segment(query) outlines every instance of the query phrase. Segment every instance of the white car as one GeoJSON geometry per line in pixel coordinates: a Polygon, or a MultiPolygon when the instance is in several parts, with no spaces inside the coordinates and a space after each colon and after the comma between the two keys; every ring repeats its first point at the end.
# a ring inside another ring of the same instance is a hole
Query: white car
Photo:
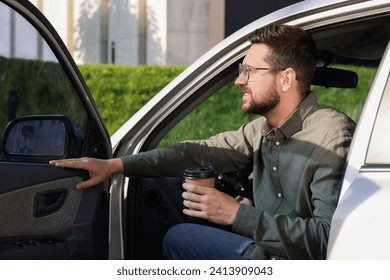
{"type": "MultiPolygon", "coordinates": [[[[390,152],[386,147],[390,140],[390,133],[385,123],[390,122],[390,46],[390,5],[388,0],[358,1],[303,1],[262,17],[228,37],[196,61],[162,90],[110,137],[89,91],[77,67],[54,29],[38,10],[28,1],[0,0],[0,21],[13,22],[9,29],[0,26],[0,102],[1,110],[0,127],[4,133],[1,137],[0,168],[0,259],[162,259],[161,242],[166,231],[173,225],[188,220],[182,215],[181,186],[182,178],[127,178],[121,175],[115,175],[102,185],[82,191],[76,191],[73,187],[75,183],[88,177],[83,171],[54,168],[47,163],[48,159],[85,156],[108,158],[137,153],[154,148],[167,139],[171,130],[222,88],[230,85],[237,75],[237,65],[244,57],[250,45],[246,37],[255,29],[274,22],[300,26],[312,35],[320,52],[321,61],[314,84],[319,86],[348,88],[351,93],[358,82],[369,79],[365,103],[356,105],[356,120],[358,124],[348,158],[339,204],[333,217],[328,247],[328,259],[390,259],[390,228],[386,221],[390,213],[390,152]],[[356,65],[377,71],[374,78],[364,71],[357,73],[341,69],[346,65],[356,65]]],[[[217,120],[219,114],[209,114],[217,120]]]]}

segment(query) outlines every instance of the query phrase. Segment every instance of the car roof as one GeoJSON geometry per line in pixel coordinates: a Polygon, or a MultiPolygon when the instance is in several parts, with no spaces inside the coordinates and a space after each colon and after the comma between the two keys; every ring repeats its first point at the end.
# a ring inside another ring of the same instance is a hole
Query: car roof
{"type": "Polygon", "coordinates": [[[378,65],[379,62],[390,38],[390,6],[388,0],[359,1],[360,0],[338,1],[323,1],[311,0],[297,3],[274,12],[257,20],[236,32],[232,37],[239,36],[244,39],[254,30],[259,27],[267,24],[273,22],[300,26],[308,31],[313,37],[319,50],[320,59],[326,64],[333,62],[344,63],[351,63],[367,65],[378,65]]]}

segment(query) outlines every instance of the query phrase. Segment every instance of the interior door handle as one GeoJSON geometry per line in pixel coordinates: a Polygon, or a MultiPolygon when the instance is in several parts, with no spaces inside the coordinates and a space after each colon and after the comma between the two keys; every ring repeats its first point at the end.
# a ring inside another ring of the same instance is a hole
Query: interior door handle
{"type": "Polygon", "coordinates": [[[54,190],[42,192],[35,194],[34,199],[33,213],[34,217],[40,217],[45,216],[51,214],[60,210],[66,199],[67,195],[67,190],[65,189],[60,189],[58,190],[54,190]]]}

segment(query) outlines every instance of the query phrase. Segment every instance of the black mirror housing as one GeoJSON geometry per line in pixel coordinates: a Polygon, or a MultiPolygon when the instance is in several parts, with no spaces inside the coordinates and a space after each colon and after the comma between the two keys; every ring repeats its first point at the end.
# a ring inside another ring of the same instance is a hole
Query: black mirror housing
{"type": "Polygon", "coordinates": [[[6,159],[23,160],[37,162],[43,162],[52,159],[59,159],[71,157],[78,157],[82,155],[83,145],[83,136],[81,132],[74,123],[67,117],[59,115],[39,115],[35,116],[26,116],[12,120],[7,126],[4,133],[3,144],[3,151],[6,159]]]}

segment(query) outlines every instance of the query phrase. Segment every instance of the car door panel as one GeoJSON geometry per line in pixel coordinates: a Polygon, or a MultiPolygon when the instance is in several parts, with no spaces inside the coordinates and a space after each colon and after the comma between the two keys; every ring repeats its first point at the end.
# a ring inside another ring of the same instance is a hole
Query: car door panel
{"type": "Polygon", "coordinates": [[[3,226],[0,230],[0,237],[9,236],[37,235],[46,234],[59,234],[63,232],[71,226],[77,213],[80,204],[81,196],[81,191],[75,190],[74,185],[80,181],[81,177],[71,177],[34,185],[4,194],[0,195],[0,222],[3,226]],[[17,205],[14,201],[18,201],[17,205]]]}
{"type": "Polygon", "coordinates": [[[96,247],[96,243],[106,244],[107,232],[107,196],[106,192],[102,187],[98,187],[86,190],[78,190],[74,188],[77,183],[87,178],[87,174],[81,171],[56,168],[46,164],[25,164],[16,169],[17,162],[8,167],[6,163],[0,163],[0,177],[6,178],[7,188],[0,188],[0,259],[60,259],[65,258],[76,259],[105,258],[107,253],[107,246],[96,247]]]}
{"type": "Polygon", "coordinates": [[[171,177],[161,178],[149,178],[139,177],[134,179],[130,183],[131,201],[129,201],[129,241],[132,249],[129,253],[128,259],[163,259],[162,246],[161,246],[163,238],[168,229],[174,225],[189,220],[185,216],[182,211],[184,207],[182,202],[183,200],[181,195],[183,191],[182,186],[183,178],[175,178],[171,177]]]}
{"type": "MultiPolygon", "coordinates": [[[[164,259],[162,245],[165,234],[174,225],[187,222],[223,228],[229,230],[229,227],[219,226],[206,220],[190,217],[183,214],[184,207],[182,194],[184,190],[182,187],[184,177],[160,177],[154,178],[138,177],[132,179],[129,183],[130,188],[129,197],[132,199],[128,201],[129,208],[128,213],[129,237],[128,241],[131,249],[128,253],[127,259],[164,259]]],[[[222,186],[218,179],[215,187],[222,191],[227,192],[227,188],[222,186]]],[[[235,175],[228,174],[229,180],[237,180],[235,175]]]]}
{"type": "Polygon", "coordinates": [[[59,179],[68,177],[77,176],[82,178],[86,178],[87,174],[85,172],[67,169],[62,169],[51,166],[47,163],[38,163],[16,162],[0,162],[0,175],[2,178],[2,183],[0,189],[0,195],[8,192],[17,190],[23,188],[27,186],[35,185],[39,184],[43,182],[53,181],[59,179]]]}

